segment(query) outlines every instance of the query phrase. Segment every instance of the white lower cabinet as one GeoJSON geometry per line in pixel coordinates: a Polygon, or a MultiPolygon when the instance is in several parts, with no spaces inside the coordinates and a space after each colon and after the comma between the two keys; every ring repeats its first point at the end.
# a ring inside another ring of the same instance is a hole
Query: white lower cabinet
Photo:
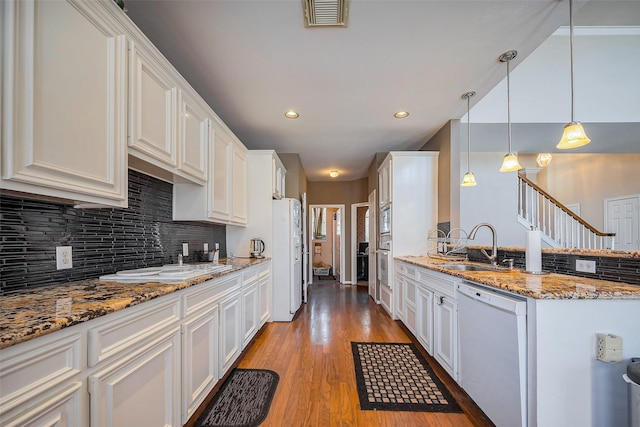
{"type": "Polygon", "coordinates": [[[243,347],[250,342],[253,337],[258,330],[259,302],[258,286],[257,282],[255,282],[243,289],[242,295],[243,311],[242,332],[243,330],[243,347]]]}
{"type": "Polygon", "coordinates": [[[196,410],[219,379],[218,369],[219,353],[219,318],[220,312],[218,304],[214,304],[189,318],[182,326],[182,423],[186,423],[196,410]]]}
{"type": "Polygon", "coordinates": [[[90,418],[92,427],[105,426],[135,426],[140,427],[151,426],[182,426],[180,419],[180,329],[177,324],[165,334],[139,349],[133,348],[122,358],[89,376],[88,381],[90,397],[90,418]]]}
{"type": "Polygon", "coordinates": [[[0,354],[0,426],[81,426],[80,409],[82,376],[81,371],[81,334],[74,332],[68,333],[62,331],[56,336],[50,335],[2,350],[0,354]]]}
{"type": "Polygon", "coordinates": [[[224,375],[231,366],[241,351],[242,345],[241,316],[241,293],[237,292],[227,297],[220,304],[220,364],[221,368],[220,375],[224,375]]]}
{"type": "Polygon", "coordinates": [[[271,284],[271,277],[269,267],[261,268],[258,281],[259,302],[260,302],[258,311],[259,313],[259,323],[260,327],[266,323],[270,319],[272,299],[271,284]]]}
{"type": "Polygon", "coordinates": [[[238,271],[123,310],[0,350],[0,426],[116,427],[181,426],[186,423],[223,375],[234,364],[244,347],[269,317],[269,299],[263,296],[271,294],[270,261],[238,271]]]}
{"type": "MultiPolygon", "coordinates": [[[[458,341],[457,308],[455,284],[455,279],[451,276],[423,268],[400,261],[396,261],[396,284],[402,284],[402,296],[404,301],[402,305],[402,320],[406,327],[413,333],[429,354],[437,360],[453,379],[457,381],[458,375],[458,341]]],[[[396,290],[401,288],[397,285],[396,290]]]]}
{"type": "Polygon", "coordinates": [[[433,313],[433,300],[434,292],[420,285],[417,291],[417,316],[416,337],[430,355],[433,355],[433,334],[434,330],[433,313]]]}
{"type": "Polygon", "coordinates": [[[457,370],[458,349],[457,304],[453,297],[435,292],[433,300],[433,321],[434,325],[433,346],[433,356],[454,379],[457,380],[458,368],[457,370]]]}
{"type": "Polygon", "coordinates": [[[76,381],[69,384],[66,388],[59,391],[47,399],[39,400],[28,410],[16,418],[1,424],[3,427],[32,427],[53,426],[68,427],[77,426],[79,427],[83,425],[80,421],[80,406],[81,382],[76,381]]]}

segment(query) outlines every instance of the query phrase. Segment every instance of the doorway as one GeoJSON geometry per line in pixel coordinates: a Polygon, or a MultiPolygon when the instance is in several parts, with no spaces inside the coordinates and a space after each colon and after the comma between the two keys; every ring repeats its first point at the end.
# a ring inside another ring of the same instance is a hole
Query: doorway
{"type": "Polygon", "coordinates": [[[351,284],[358,284],[358,282],[368,282],[369,278],[369,239],[370,211],[368,201],[351,205],[351,261],[351,284]]]}
{"type": "Polygon", "coordinates": [[[345,256],[344,217],[345,207],[344,203],[334,205],[309,205],[309,226],[308,235],[310,244],[309,265],[309,284],[313,284],[314,279],[325,276],[333,276],[341,283],[345,283],[345,256]]]}
{"type": "Polygon", "coordinates": [[[615,198],[605,199],[605,222],[607,232],[616,233],[614,244],[614,249],[621,250],[635,251],[640,250],[640,195],[634,195],[615,198]]]}

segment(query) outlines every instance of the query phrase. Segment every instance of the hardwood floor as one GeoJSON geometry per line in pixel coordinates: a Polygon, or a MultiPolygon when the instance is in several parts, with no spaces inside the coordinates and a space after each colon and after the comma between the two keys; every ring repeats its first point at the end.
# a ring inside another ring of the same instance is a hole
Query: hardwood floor
{"type": "Polygon", "coordinates": [[[426,352],[424,354],[436,373],[447,386],[466,414],[383,411],[360,411],[351,350],[351,341],[394,342],[410,342],[412,338],[400,323],[392,320],[367,294],[367,288],[358,286],[343,286],[336,282],[325,282],[309,287],[309,303],[304,305],[292,323],[268,323],[239,362],[237,367],[269,369],[279,373],[280,381],[268,416],[261,426],[438,426],[488,426],[493,425],[466,395],[426,352]]]}

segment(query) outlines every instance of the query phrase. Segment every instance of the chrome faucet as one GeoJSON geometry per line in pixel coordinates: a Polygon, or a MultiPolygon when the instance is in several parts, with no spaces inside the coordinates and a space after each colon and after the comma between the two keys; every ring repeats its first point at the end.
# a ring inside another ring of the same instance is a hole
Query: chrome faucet
{"type": "Polygon", "coordinates": [[[493,266],[497,266],[497,234],[495,228],[491,224],[487,223],[480,223],[473,227],[468,236],[468,239],[474,239],[475,235],[479,228],[485,226],[491,230],[492,234],[492,253],[490,256],[485,249],[481,249],[481,251],[489,260],[493,266]]]}

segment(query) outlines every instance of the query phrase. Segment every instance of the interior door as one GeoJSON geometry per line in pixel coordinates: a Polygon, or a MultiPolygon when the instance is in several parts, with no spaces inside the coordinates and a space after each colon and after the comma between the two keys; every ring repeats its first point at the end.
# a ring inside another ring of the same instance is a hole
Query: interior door
{"type": "Polygon", "coordinates": [[[302,211],[302,223],[303,245],[302,250],[303,258],[302,262],[303,274],[303,302],[307,303],[308,301],[307,289],[309,276],[309,257],[310,253],[308,243],[308,233],[307,198],[306,192],[302,194],[302,201],[301,205],[302,211]]]}
{"type": "Polygon", "coordinates": [[[377,282],[377,240],[377,215],[376,190],[374,189],[370,194],[368,198],[369,210],[369,218],[368,239],[369,243],[368,250],[368,258],[369,262],[368,269],[369,293],[370,297],[374,299],[374,301],[378,302],[377,282]]]}
{"type": "Polygon", "coordinates": [[[608,232],[616,233],[615,240],[614,249],[619,250],[626,250],[633,251],[640,250],[640,196],[630,196],[621,198],[609,199],[606,200],[606,227],[608,232]]]}

